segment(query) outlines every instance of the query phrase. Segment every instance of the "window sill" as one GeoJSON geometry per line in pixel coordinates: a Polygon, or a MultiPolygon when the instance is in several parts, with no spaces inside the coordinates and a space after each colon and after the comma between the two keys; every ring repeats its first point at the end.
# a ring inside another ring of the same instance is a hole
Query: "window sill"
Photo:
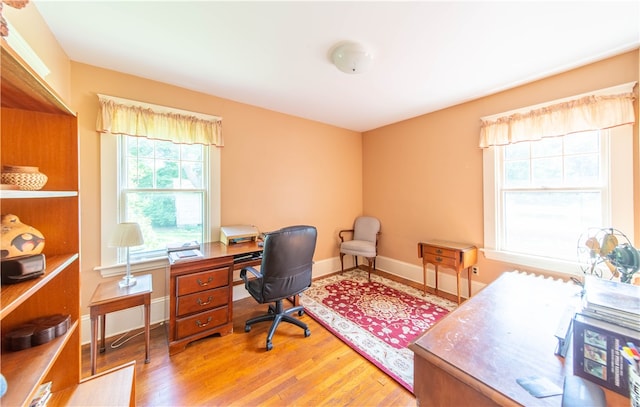
{"type": "MultiPolygon", "coordinates": [[[[169,263],[167,256],[163,256],[131,263],[131,273],[133,274],[141,272],[146,272],[167,267],[169,263]]],[[[99,271],[102,277],[105,278],[126,274],[126,264],[118,264],[107,266],[99,266],[94,268],[94,270],[99,271]]]]}
{"type": "Polygon", "coordinates": [[[497,261],[513,264],[517,266],[533,268],[543,271],[567,274],[571,276],[582,276],[583,274],[578,263],[574,262],[548,258],[525,255],[517,253],[501,251],[484,248],[479,250],[481,250],[487,259],[497,261]]]}

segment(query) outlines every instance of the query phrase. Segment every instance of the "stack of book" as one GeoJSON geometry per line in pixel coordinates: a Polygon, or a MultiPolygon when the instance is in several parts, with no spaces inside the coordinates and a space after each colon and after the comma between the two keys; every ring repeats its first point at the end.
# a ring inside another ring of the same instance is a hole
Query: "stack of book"
{"type": "Polygon", "coordinates": [[[167,246],[167,251],[169,259],[171,263],[203,257],[203,255],[200,249],[200,244],[196,241],[190,241],[192,242],[169,244],[167,246]]]}
{"type": "Polygon", "coordinates": [[[574,374],[580,376],[629,397],[629,365],[621,355],[619,350],[629,342],[640,342],[640,286],[601,279],[594,276],[586,276],[585,282],[582,308],[575,314],[573,322],[574,352],[574,374]]]}

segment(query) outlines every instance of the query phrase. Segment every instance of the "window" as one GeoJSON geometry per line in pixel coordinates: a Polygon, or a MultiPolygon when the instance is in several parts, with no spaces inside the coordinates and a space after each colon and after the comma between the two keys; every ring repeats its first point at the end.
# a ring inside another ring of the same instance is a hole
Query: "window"
{"type": "Polygon", "coordinates": [[[485,255],[491,259],[553,271],[578,273],[577,243],[581,233],[592,227],[614,227],[626,231],[628,235],[633,233],[632,164],[632,130],[630,125],[607,130],[582,132],[484,149],[485,209],[485,255]]]}
{"type": "Polygon", "coordinates": [[[140,224],[145,242],[144,246],[130,248],[134,272],[155,269],[166,266],[166,244],[192,240],[206,242],[219,233],[220,223],[220,148],[224,145],[221,130],[221,117],[98,94],[99,108],[95,129],[100,133],[101,183],[101,265],[97,268],[105,278],[123,273],[126,250],[108,247],[107,243],[116,223],[134,220],[140,224]]]}
{"type": "Polygon", "coordinates": [[[209,198],[208,189],[208,149],[200,144],[179,144],[168,141],[121,135],[119,142],[119,201],[118,215],[120,221],[132,221],[140,224],[145,241],[144,245],[130,249],[133,259],[163,256],[168,243],[182,242],[196,240],[200,242],[208,241],[207,212],[209,198]]]}

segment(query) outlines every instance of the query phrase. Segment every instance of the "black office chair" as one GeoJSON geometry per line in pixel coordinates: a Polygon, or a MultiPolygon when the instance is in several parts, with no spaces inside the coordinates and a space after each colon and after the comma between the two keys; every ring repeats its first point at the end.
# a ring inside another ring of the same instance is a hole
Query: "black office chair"
{"type": "Polygon", "coordinates": [[[257,302],[261,304],[273,302],[276,304],[269,305],[268,313],[248,320],[245,324],[245,332],[249,332],[253,323],[272,320],[273,322],[269,330],[266,342],[267,352],[273,348],[272,339],[278,325],[281,321],[292,323],[304,329],[304,336],[308,337],[311,333],[307,325],[290,315],[296,311],[301,317],[304,312],[303,306],[295,306],[285,310],[283,304],[283,300],[299,294],[310,287],[312,279],[312,267],[317,237],[317,229],[312,226],[291,226],[266,234],[260,272],[252,267],[246,267],[241,270],[240,277],[244,280],[246,289],[257,302]],[[250,278],[248,272],[256,278],[250,278]]]}

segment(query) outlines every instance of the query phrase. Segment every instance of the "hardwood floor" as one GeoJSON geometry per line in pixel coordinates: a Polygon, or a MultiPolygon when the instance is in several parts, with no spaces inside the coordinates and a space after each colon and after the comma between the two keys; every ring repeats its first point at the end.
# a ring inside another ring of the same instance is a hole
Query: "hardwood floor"
{"type": "MultiPolygon", "coordinates": [[[[412,394],[305,314],[301,319],[310,326],[311,336],[305,339],[302,329],[290,324],[280,324],[273,339],[273,351],[264,351],[269,322],[254,325],[249,333],[244,333],[244,321],[266,311],[267,306],[258,304],[250,297],[234,302],[234,332],[230,335],[208,337],[188,345],[185,351],[169,357],[164,324],[151,330],[151,362],[144,365],[144,335],[138,335],[118,349],[109,348],[114,338],[107,339],[107,352],[98,355],[98,372],[131,360],[136,360],[136,398],[138,406],[270,406],[416,406],[416,399],[412,394]]],[[[82,376],[90,375],[89,347],[85,344],[82,351],[82,376]]]]}

